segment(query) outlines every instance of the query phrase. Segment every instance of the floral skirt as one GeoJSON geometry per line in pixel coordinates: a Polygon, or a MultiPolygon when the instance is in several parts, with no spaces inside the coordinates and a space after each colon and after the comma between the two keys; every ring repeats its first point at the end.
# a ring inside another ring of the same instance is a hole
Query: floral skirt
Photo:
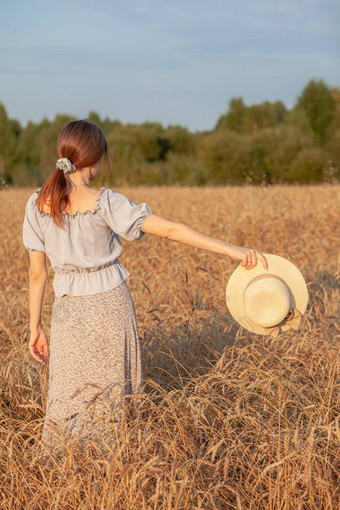
{"type": "Polygon", "coordinates": [[[128,404],[129,410],[134,409],[136,399],[130,397],[142,392],[142,371],[140,346],[134,304],[129,290],[125,281],[111,290],[91,295],[55,297],[52,309],[49,352],[49,378],[46,411],[40,444],[52,451],[64,446],[66,441],[76,439],[82,446],[90,441],[115,440],[115,433],[119,427],[123,405],[128,404]]]}

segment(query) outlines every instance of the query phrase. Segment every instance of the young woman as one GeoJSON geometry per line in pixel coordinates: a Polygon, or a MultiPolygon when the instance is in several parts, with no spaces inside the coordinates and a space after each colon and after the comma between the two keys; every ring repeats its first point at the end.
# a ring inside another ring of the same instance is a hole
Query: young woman
{"type": "Polygon", "coordinates": [[[120,237],[130,241],[139,239],[148,233],[191,246],[230,256],[247,269],[253,268],[259,261],[268,269],[266,258],[255,249],[240,247],[205,235],[184,224],[168,220],[154,214],[145,202],[136,205],[121,194],[109,188],[92,189],[90,183],[100,171],[103,160],[108,161],[108,149],[104,134],[98,126],[86,120],[78,120],[66,124],[59,134],[57,145],[59,157],[56,169],[41,187],[34,192],[27,201],[23,227],[23,244],[29,252],[29,291],[30,331],[29,350],[35,360],[44,364],[49,355],[49,375],[47,404],[41,442],[51,448],[73,437],[94,438],[105,432],[106,424],[119,424],[123,402],[129,403],[129,397],[141,391],[143,379],[138,331],[133,300],[125,280],[130,274],[118,260],[123,251],[120,237]],[[55,272],[53,283],[55,294],[52,311],[49,345],[41,324],[41,310],[47,274],[46,254],[55,272]]]}

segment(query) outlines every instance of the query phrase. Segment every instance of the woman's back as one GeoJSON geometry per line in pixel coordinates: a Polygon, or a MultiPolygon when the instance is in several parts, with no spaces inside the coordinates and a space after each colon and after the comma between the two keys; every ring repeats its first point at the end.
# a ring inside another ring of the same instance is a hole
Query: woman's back
{"type": "Polygon", "coordinates": [[[140,230],[146,218],[153,212],[145,202],[138,205],[132,202],[128,198],[112,189],[101,187],[100,191],[87,189],[72,196],[70,206],[62,213],[65,221],[62,227],[58,226],[53,220],[48,209],[40,211],[37,201],[42,188],[38,188],[29,198],[27,202],[23,228],[23,241],[26,248],[30,251],[42,251],[47,255],[55,272],[53,285],[57,298],[65,294],[76,296],[96,293],[106,291],[118,285],[129,276],[129,272],[121,265],[119,258],[123,249],[119,236],[127,240],[133,240],[140,239],[145,234],[140,230]]]}

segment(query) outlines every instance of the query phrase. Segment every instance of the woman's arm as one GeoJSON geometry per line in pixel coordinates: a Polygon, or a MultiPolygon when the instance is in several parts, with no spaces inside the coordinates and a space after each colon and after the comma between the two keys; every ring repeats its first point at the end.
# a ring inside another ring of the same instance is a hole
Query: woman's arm
{"type": "Polygon", "coordinates": [[[42,328],[41,321],[41,313],[45,287],[48,275],[46,265],[46,257],[45,253],[38,251],[29,251],[30,264],[28,273],[29,275],[29,301],[30,323],[30,334],[29,349],[32,355],[36,360],[45,364],[45,361],[42,355],[48,355],[48,344],[46,336],[42,328]]]}
{"type": "Polygon", "coordinates": [[[247,270],[257,265],[257,260],[261,261],[265,269],[268,269],[267,259],[261,253],[254,249],[241,247],[226,242],[219,239],[208,236],[182,223],[170,221],[151,213],[144,222],[141,229],[144,232],[171,240],[194,247],[230,256],[234,260],[238,260],[247,270]]]}
{"type": "Polygon", "coordinates": [[[34,329],[41,325],[41,312],[45,286],[47,279],[46,257],[45,253],[37,251],[29,251],[30,264],[28,273],[29,275],[29,299],[30,321],[31,330],[34,329]]]}
{"type": "Polygon", "coordinates": [[[31,330],[37,329],[41,324],[41,312],[44,293],[45,286],[47,279],[47,275],[34,276],[29,273],[29,298],[30,320],[30,326],[31,330]]]}

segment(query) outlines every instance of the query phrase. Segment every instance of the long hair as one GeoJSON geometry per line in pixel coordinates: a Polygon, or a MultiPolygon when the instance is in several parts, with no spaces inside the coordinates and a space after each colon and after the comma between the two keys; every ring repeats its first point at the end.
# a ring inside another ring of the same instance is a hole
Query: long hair
{"type": "MultiPolygon", "coordinates": [[[[86,119],[82,120],[71,121],[62,128],[59,134],[57,142],[57,151],[60,158],[64,157],[69,159],[78,169],[91,166],[95,164],[103,157],[103,161],[107,164],[108,172],[106,180],[110,174],[110,166],[108,145],[103,130],[94,123],[86,119]]],[[[40,211],[43,212],[42,203],[48,204],[50,208],[50,213],[54,222],[61,228],[65,220],[61,213],[61,203],[64,202],[67,206],[70,201],[66,189],[67,182],[63,170],[56,169],[45,182],[42,187],[36,202],[40,211]]]]}

